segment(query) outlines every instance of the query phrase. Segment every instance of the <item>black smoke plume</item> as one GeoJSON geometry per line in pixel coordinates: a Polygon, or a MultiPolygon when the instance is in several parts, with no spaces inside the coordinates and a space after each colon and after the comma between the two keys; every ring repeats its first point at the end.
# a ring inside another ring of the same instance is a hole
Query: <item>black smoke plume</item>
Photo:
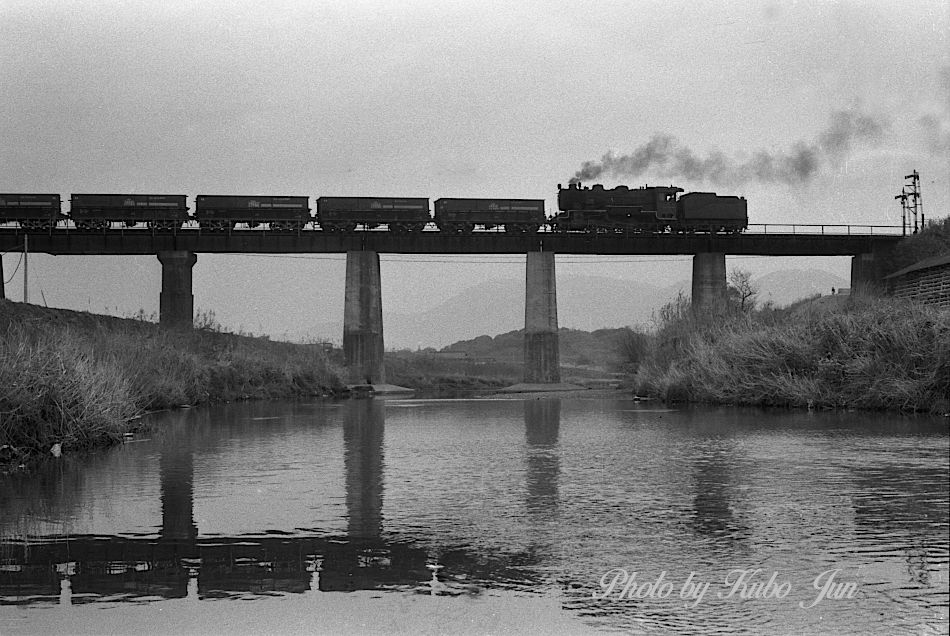
{"type": "Polygon", "coordinates": [[[638,177],[648,173],[655,178],[672,179],[682,178],[691,181],[733,186],[751,182],[791,184],[801,184],[813,179],[824,167],[836,165],[845,159],[855,143],[873,143],[879,140],[888,127],[887,122],[855,110],[834,112],[828,127],[811,142],[798,141],[789,150],[774,152],[758,149],[749,159],[741,161],[730,157],[719,151],[713,151],[703,156],[682,145],[671,135],[657,134],[630,154],[618,155],[610,151],[597,161],[586,161],[571,179],[570,184],[604,177],[638,177]]]}

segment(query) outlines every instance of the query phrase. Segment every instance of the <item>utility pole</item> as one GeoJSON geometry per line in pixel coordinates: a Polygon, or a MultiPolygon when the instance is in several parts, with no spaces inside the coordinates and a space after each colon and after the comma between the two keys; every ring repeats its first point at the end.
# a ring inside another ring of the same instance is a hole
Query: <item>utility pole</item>
{"type": "Polygon", "coordinates": [[[907,199],[908,197],[906,189],[902,189],[901,194],[895,196],[894,198],[901,201],[902,217],[902,235],[906,237],[908,226],[908,210],[907,199]]]}
{"type": "Polygon", "coordinates": [[[907,208],[913,217],[913,233],[915,234],[919,231],[918,222],[918,216],[920,216],[921,223],[920,225],[921,229],[923,225],[923,217],[920,187],[920,180],[918,172],[915,169],[911,174],[905,176],[907,183],[905,184],[904,191],[907,197],[907,208]]]}
{"type": "Polygon", "coordinates": [[[24,304],[28,303],[28,238],[29,234],[24,234],[24,245],[23,262],[24,268],[23,283],[24,287],[23,294],[23,302],[24,304]]]}
{"type": "Polygon", "coordinates": [[[901,194],[895,196],[894,198],[901,201],[902,213],[902,234],[905,236],[910,228],[911,218],[913,219],[913,235],[925,226],[925,221],[923,210],[920,187],[920,175],[915,169],[911,174],[905,176],[906,182],[902,189],[901,194]]]}
{"type": "Polygon", "coordinates": [[[2,254],[0,254],[0,300],[1,300],[6,298],[5,293],[5,278],[3,269],[2,254]]]}

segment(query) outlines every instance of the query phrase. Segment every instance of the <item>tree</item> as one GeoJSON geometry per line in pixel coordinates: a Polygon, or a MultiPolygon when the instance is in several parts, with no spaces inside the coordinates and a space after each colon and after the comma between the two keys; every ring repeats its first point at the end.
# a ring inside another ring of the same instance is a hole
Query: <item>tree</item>
{"type": "Polygon", "coordinates": [[[750,312],[755,308],[757,296],[759,292],[758,287],[752,283],[750,272],[738,269],[734,269],[730,271],[728,278],[728,296],[731,302],[743,313],[750,312]]]}

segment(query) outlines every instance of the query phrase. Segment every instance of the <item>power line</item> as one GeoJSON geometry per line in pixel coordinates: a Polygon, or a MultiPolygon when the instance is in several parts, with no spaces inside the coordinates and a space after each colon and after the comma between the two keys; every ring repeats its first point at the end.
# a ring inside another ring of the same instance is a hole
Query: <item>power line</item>
{"type": "MultiPolygon", "coordinates": [[[[524,256],[519,254],[503,260],[488,260],[498,258],[500,254],[481,259],[458,255],[448,255],[444,257],[432,257],[420,258],[410,255],[391,254],[382,257],[380,261],[395,263],[447,264],[513,264],[518,265],[523,263],[524,256]]],[[[570,264],[610,264],[627,263],[631,264],[644,263],[688,262],[693,257],[688,255],[670,258],[631,258],[627,256],[619,256],[615,258],[586,259],[581,255],[558,255],[558,262],[570,264]]],[[[345,260],[345,255],[305,255],[235,253],[228,256],[260,257],[267,258],[313,260],[326,260],[340,262],[345,260]]],[[[762,255],[737,255],[728,257],[732,259],[749,259],[778,258],[774,256],[762,255]]]]}
{"type": "Polygon", "coordinates": [[[19,269],[23,259],[23,252],[20,252],[20,257],[18,261],[17,265],[14,271],[11,275],[9,279],[5,280],[4,284],[7,284],[11,282],[19,269]]]}
{"type": "Polygon", "coordinates": [[[4,256],[12,252],[19,252],[21,255],[22,253],[24,245],[22,244],[19,245],[7,251],[0,254],[0,256],[4,256]]]}

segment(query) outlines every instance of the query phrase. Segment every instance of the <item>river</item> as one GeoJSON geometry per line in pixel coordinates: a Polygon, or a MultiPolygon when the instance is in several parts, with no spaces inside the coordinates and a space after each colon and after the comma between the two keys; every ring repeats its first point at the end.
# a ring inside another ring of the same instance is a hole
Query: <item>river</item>
{"type": "Polygon", "coordinates": [[[714,408],[669,409],[624,398],[572,399],[366,400],[340,402],[256,402],[151,415],[149,431],[102,452],[50,461],[31,473],[0,477],[0,633],[579,633],[605,631],[676,634],[948,633],[949,436],[946,419],[882,414],[714,408]]]}

